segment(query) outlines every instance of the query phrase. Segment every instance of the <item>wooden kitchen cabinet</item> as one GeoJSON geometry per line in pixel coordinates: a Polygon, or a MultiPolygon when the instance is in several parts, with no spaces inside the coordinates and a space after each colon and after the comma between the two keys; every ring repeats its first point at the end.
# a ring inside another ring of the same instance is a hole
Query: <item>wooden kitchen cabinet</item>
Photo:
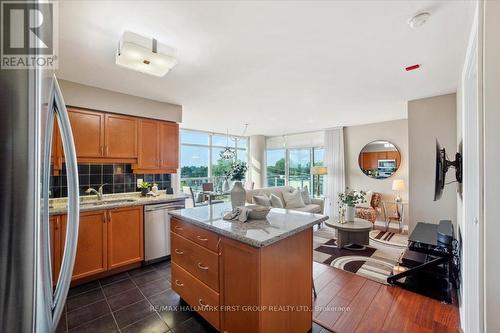
{"type": "Polygon", "coordinates": [[[62,256],[64,245],[63,241],[62,228],[62,215],[49,216],[50,238],[51,262],[53,284],[56,285],[59,274],[62,261],[62,256]]]}
{"type": "Polygon", "coordinates": [[[74,108],[68,108],[68,113],[73,135],[77,157],[79,162],[111,162],[115,161],[135,163],[137,161],[138,149],[138,126],[139,120],[135,117],[85,110],[74,108]]]}
{"type": "Polygon", "coordinates": [[[134,206],[130,207],[112,209],[108,211],[107,235],[108,249],[108,270],[142,261],[144,257],[143,228],[143,211],[142,206],[134,206]]]}
{"type": "Polygon", "coordinates": [[[68,112],[69,120],[71,125],[77,158],[100,158],[104,156],[104,136],[105,126],[104,124],[105,118],[103,113],[72,108],[68,108],[68,112]]]}
{"type": "Polygon", "coordinates": [[[133,168],[136,169],[146,170],[151,169],[149,170],[159,169],[159,122],[155,120],[145,119],[141,119],[139,127],[139,145],[138,164],[133,168]]]}
{"type": "Polygon", "coordinates": [[[137,152],[138,122],[137,118],[127,116],[111,114],[105,114],[104,147],[104,156],[108,158],[130,158],[134,159],[137,158],[137,152]]]}
{"type": "MultiPolygon", "coordinates": [[[[83,212],[80,215],[80,220],[76,258],[73,270],[72,280],[75,280],[103,272],[107,270],[107,219],[106,210],[83,212]]],[[[66,235],[67,215],[63,215],[63,235],[66,235]]]]}
{"type": "Polygon", "coordinates": [[[169,170],[170,173],[175,173],[178,167],[179,163],[179,127],[177,123],[160,122],[160,168],[163,169],[169,170]]]}
{"type": "Polygon", "coordinates": [[[176,173],[179,162],[178,158],[179,152],[179,131],[178,124],[169,122],[147,119],[141,119],[139,126],[139,146],[138,163],[132,166],[135,173],[176,173]]]}
{"type": "MultiPolygon", "coordinates": [[[[112,270],[116,268],[140,262],[144,259],[143,226],[143,206],[132,206],[105,210],[84,212],[80,213],[80,221],[77,250],[72,279],[74,281],[112,270]]],[[[50,217],[53,274],[59,272],[63,254],[67,222],[67,215],[50,217]]]]}
{"type": "Polygon", "coordinates": [[[54,121],[52,137],[51,158],[52,171],[51,174],[55,176],[60,175],[64,153],[63,149],[61,136],[57,120],[55,117],[54,121]]]}

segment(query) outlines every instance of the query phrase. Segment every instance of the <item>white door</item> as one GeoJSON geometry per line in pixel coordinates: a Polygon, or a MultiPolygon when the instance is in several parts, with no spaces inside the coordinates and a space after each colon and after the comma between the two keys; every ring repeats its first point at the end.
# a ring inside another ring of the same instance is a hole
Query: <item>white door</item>
{"type": "Polygon", "coordinates": [[[462,235],[462,286],[461,290],[462,298],[462,324],[465,332],[483,332],[483,247],[483,215],[482,211],[483,203],[483,147],[482,140],[483,136],[482,96],[481,52],[482,48],[478,20],[478,12],[476,12],[464,70],[462,76],[463,88],[463,114],[462,118],[463,134],[463,218],[461,231],[462,235]]]}

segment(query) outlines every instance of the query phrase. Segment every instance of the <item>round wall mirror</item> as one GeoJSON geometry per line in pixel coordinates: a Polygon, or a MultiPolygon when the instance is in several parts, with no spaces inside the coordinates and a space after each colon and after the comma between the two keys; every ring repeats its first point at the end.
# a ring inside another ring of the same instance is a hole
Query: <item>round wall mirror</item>
{"type": "Polygon", "coordinates": [[[376,140],[365,145],[359,154],[358,160],[359,166],[364,174],[375,179],[384,179],[390,177],[397,171],[400,166],[401,160],[401,156],[399,151],[395,145],[388,141],[382,140],[376,140]]]}

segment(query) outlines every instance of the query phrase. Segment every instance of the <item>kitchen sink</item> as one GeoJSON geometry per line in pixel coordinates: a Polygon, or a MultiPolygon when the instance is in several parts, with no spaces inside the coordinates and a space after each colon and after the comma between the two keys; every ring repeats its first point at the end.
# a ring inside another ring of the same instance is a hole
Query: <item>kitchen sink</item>
{"type": "Polygon", "coordinates": [[[79,204],[82,206],[97,206],[109,204],[126,203],[130,202],[134,202],[137,200],[133,199],[106,199],[108,200],[97,201],[93,201],[83,202],[79,204]]]}

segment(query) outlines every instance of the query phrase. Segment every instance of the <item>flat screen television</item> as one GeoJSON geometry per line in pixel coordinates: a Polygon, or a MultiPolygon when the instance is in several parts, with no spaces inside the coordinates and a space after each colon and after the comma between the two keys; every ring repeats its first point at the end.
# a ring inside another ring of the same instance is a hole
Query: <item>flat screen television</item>
{"type": "Polygon", "coordinates": [[[436,142],[436,149],[435,172],[435,179],[434,202],[440,199],[442,195],[444,188],[446,184],[446,173],[450,167],[454,167],[456,180],[460,183],[462,182],[462,158],[460,153],[455,153],[455,161],[448,161],[445,148],[441,148],[441,147],[437,139],[436,142]]]}

